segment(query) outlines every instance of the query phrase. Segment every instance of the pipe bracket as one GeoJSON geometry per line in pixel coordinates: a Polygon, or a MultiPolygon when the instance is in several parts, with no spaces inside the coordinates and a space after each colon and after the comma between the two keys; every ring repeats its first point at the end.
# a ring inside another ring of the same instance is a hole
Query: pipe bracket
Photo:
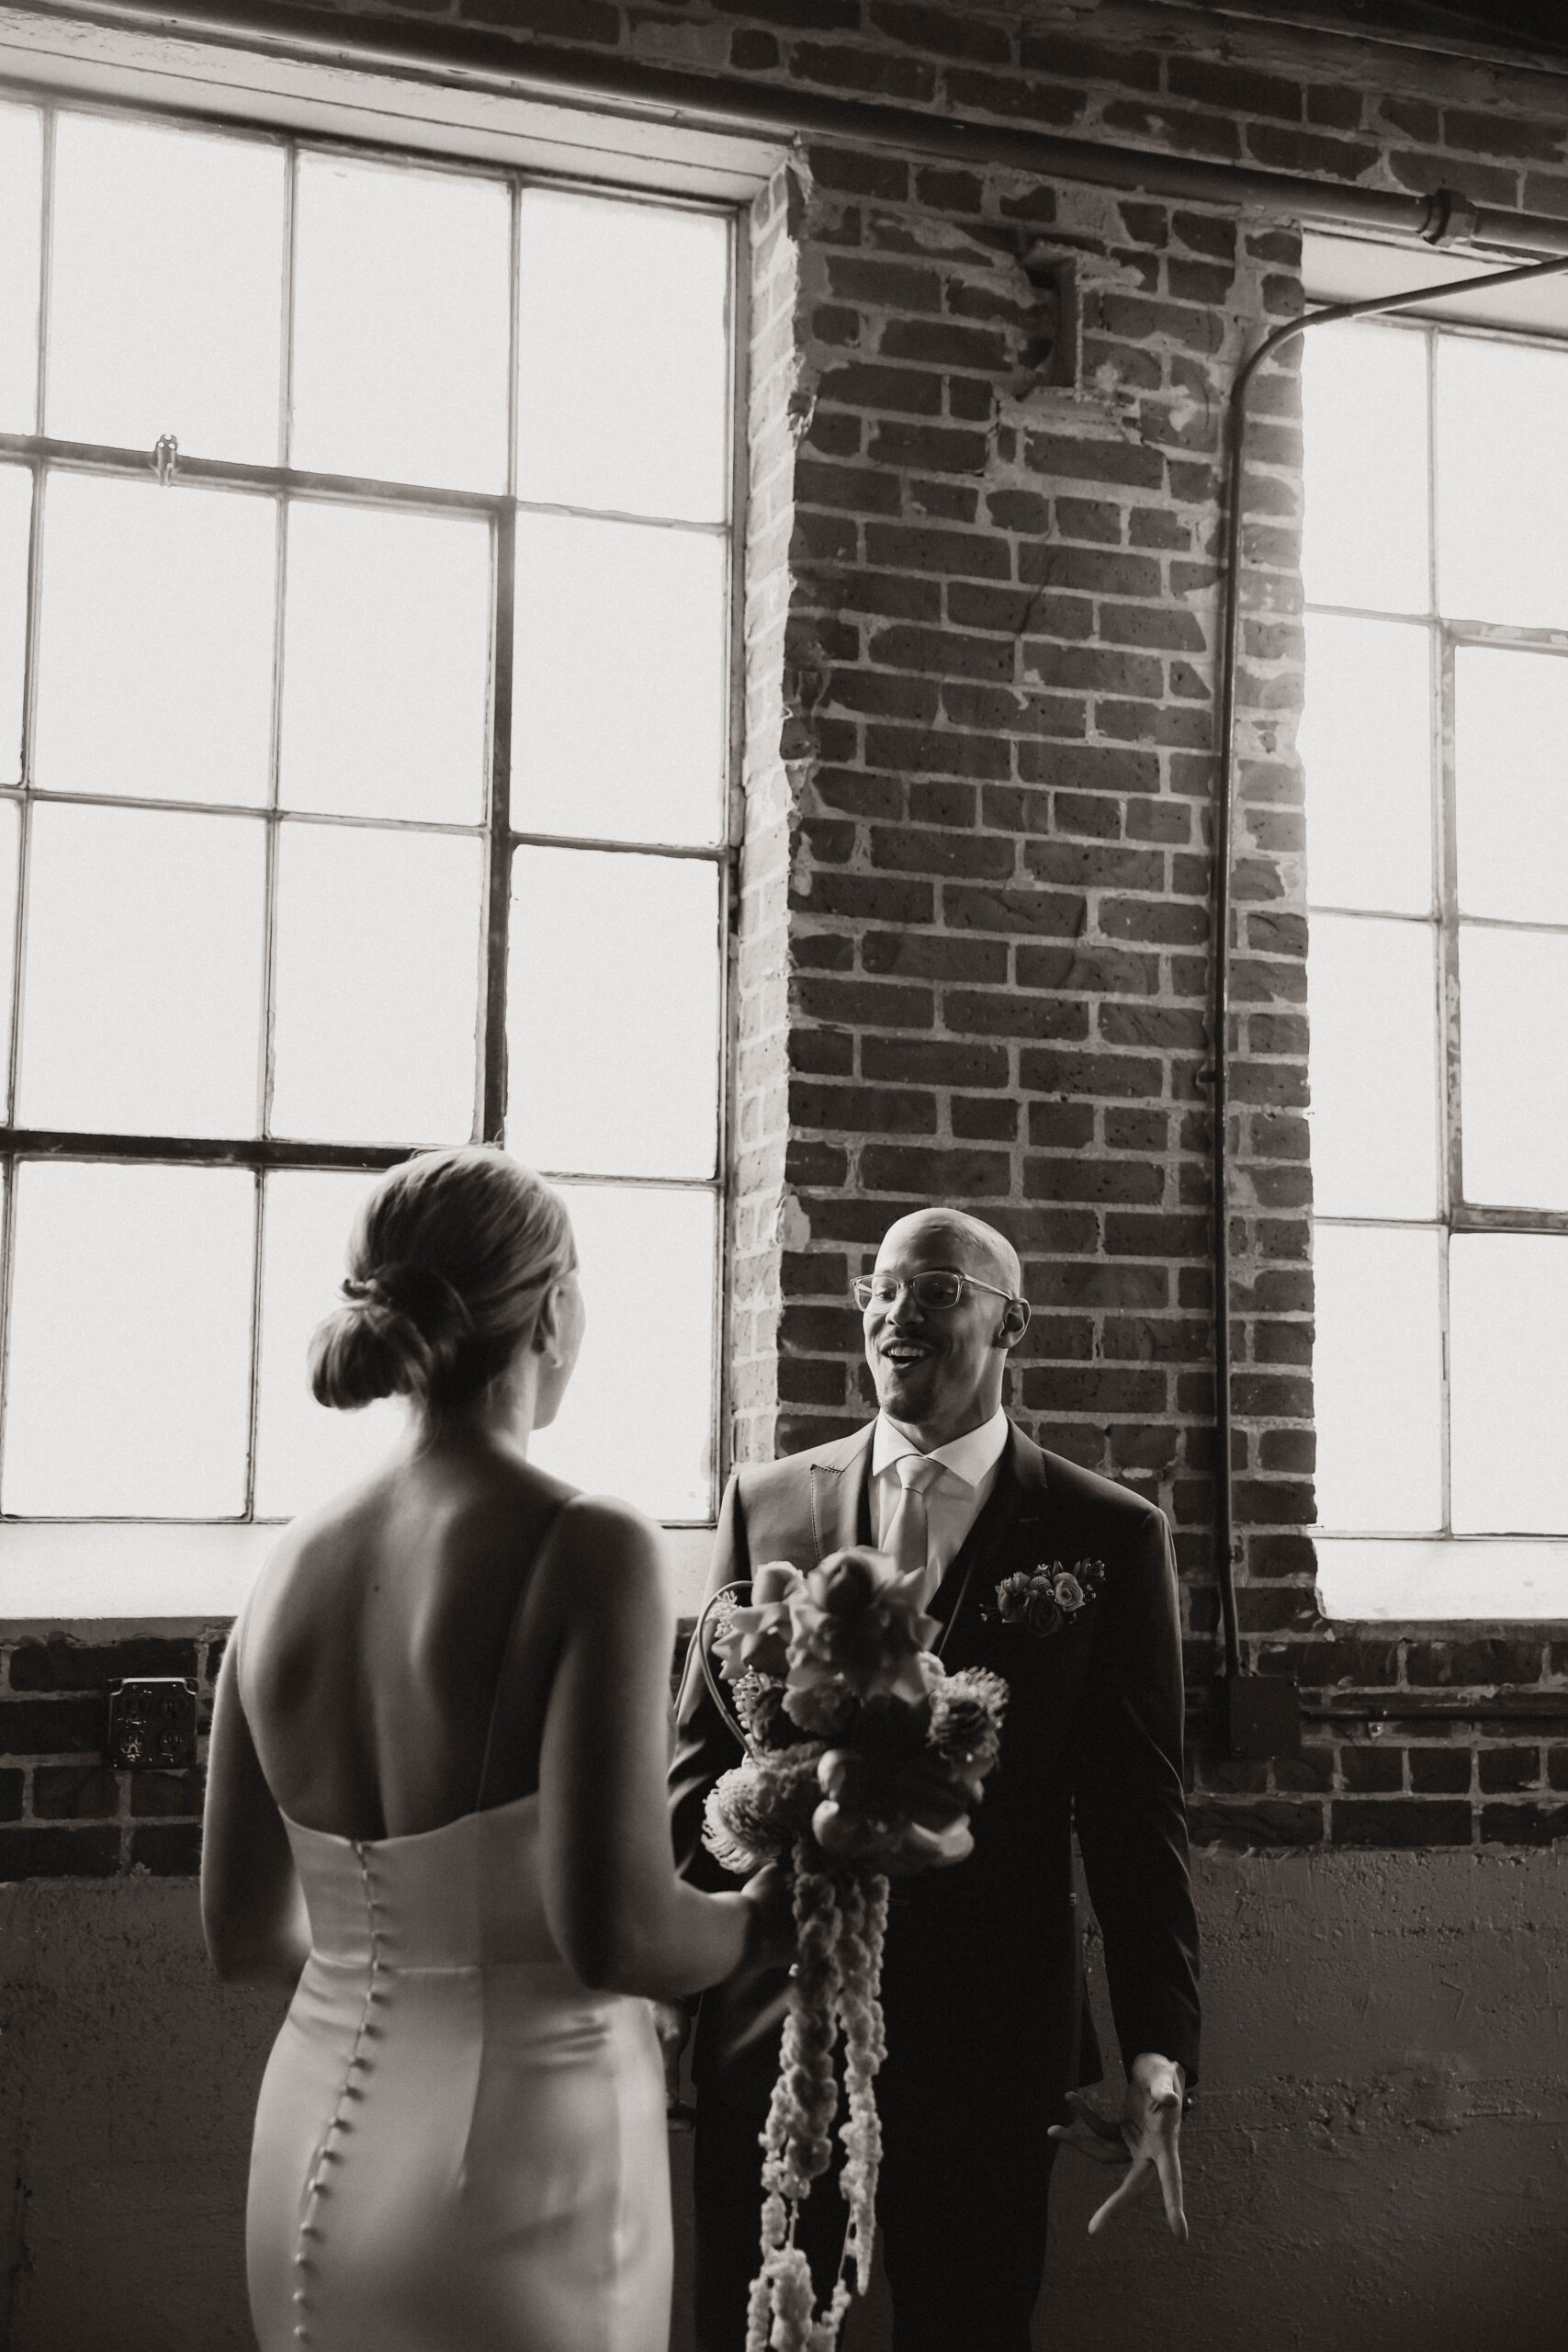
{"type": "Polygon", "coordinates": [[[1452,188],[1440,187],[1432,193],[1428,202],[1427,213],[1419,232],[1422,240],[1434,247],[1444,248],[1456,243],[1474,242],[1480,223],[1478,208],[1467,198],[1452,188]]]}

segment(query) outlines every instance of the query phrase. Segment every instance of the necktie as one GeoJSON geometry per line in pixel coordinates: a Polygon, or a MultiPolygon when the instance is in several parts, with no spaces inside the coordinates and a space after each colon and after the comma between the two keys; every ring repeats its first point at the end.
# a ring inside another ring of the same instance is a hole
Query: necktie
{"type": "Polygon", "coordinates": [[[942,1465],[913,1452],[899,1458],[894,1465],[900,1489],[892,1518],[883,1535],[882,1549],[893,1556],[901,1573],[919,1572],[923,1575],[928,1568],[929,1532],[926,1493],[942,1475],[942,1465]]]}

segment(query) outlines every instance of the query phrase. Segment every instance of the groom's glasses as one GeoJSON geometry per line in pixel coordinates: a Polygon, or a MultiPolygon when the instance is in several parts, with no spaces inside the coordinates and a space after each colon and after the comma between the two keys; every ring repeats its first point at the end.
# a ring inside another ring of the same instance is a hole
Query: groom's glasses
{"type": "Polygon", "coordinates": [[[947,1270],[933,1270],[919,1272],[905,1282],[883,1273],[857,1278],[852,1283],[852,1295],[863,1312],[874,1305],[890,1308],[905,1290],[920,1307],[933,1311],[948,1311],[959,1306],[966,1287],[983,1290],[1011,1301],[1015,1294],[972,1277],[947,1270]]]}

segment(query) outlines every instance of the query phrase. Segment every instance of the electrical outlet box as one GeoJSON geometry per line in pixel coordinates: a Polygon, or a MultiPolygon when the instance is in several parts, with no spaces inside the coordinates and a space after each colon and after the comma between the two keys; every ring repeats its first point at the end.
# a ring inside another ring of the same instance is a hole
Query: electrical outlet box
{"type": "Polygon", "coordinates": [[[197,1698],[194,1684],[183,1678],[151,1678],[121,1681],[110,1690],[107,1763],[115,1770],[161,1769],[175,1770],[192,1767],[197,1760],[197,1698]]]}
{"type": "Polygon", "coordinates": [[[1295,1684],[1283,1677],[1242,1674],[1218,1678],[1214,1686],[1214,1701],[1222,1747],[1234,1758],[1269,1759],[1299,1755],[1303,1747],[1299,1692],[1295,1684]]]}

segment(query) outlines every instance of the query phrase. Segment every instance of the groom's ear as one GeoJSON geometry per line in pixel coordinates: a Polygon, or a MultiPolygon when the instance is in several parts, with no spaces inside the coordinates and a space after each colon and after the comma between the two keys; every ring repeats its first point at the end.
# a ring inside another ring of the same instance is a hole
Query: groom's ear
{"type": "Polygon", "coordinates": [[[998,1346],[1010,1349],[1020,1341],[1026,1332],[1032,1318],[1032,1309],[1027,1300],[1018,1297],[1009,1301],[1003,1314],[997,1341],[998,1346]]]}

